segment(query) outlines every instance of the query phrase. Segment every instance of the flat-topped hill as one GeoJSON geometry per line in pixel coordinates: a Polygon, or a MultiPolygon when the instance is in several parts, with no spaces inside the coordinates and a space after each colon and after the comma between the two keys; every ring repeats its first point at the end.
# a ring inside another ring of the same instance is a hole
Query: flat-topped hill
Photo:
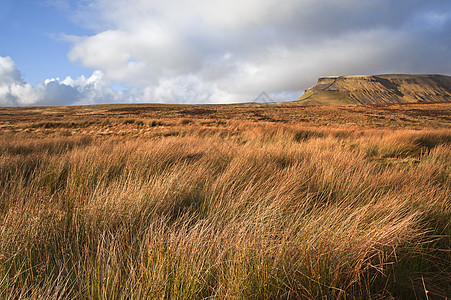
{"type": "Polygon", "coordinates": [[[396,74],[390,74],[388,75],[369,75],[347,76],[334,76],[322,77],[318,79],[318,83],[305,91],[305,94],[298,99],[299,103],[310,105],[331,104],[329,105],[350,104],[370,104],[393,103],[414,103],[451,101],[451,77],[443,75],[418,75],[396,74]]]}

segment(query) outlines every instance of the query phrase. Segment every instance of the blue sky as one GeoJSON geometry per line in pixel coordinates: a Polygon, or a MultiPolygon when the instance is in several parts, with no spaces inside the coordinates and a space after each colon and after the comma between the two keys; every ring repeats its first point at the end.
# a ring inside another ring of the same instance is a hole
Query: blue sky
{"type": "Polygon", "coordinates": [[[451,74],[451,2],[447,0],[341,0],[286,0],[282,2],[274,0],[174,0],[170,1],[144,0],[3,0],[0,4],[0,106],[32,105],[56,105],[125,102],[202,103],[226,103],[251,101],[264,91],[277,100],[294,100],[320,76],[395,73],[420,73],[451,74]]]}
{"type": "Polygon", "coordinates": [[[89,73],[90,70],[68,60],[67,55],[71,47],[71,43],[63,38],[63,34],[76,35],[81,36],[94,33],[93,32],[77,24],[69,19],[66,12],[44,1],[28,0],[2,0],[2,8],[0,11],[0,56],[9,56],[13,58],[18,69],[22,71],[22,75],[24,80],[34,85],[50,77],[64,77],[68,76],[77,77],[85,73],[89,73]]]}

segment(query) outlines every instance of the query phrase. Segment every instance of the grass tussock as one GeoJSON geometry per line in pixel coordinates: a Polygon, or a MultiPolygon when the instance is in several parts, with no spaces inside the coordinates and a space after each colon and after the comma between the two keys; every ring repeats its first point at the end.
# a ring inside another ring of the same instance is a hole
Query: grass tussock
{"type": "MultiPolygon", "coordinates": [[[[153,132],[127,136],[53,135],[42,138],[19,138],[17,133],[1,134],[0,155],[0,298],[31,299],[82,298],[95,299],[144,298],[199,299],[203,298],[250,299],[369,299],[390,298],[409,299],[450,296],[450,244],[451,228],[450,173],[451,149],[449,128],[424,130],[309,127],[293,124],[266,124],[232,121],[201,125],[202,121],[181,119],[169,127],[155,121],[144,122],[153,132]]],[[[127,119],[118,125],[136,125],[137,120],[127,119]]]]}

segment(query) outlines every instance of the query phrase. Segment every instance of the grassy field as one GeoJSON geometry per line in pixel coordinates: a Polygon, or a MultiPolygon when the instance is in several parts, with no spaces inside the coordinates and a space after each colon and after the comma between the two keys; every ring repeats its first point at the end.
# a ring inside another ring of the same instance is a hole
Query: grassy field
{"type": "Polygon", "coordinates": [[[304,107],[295,104],[199,106],[156,105],[105,105],[80,107],[0,108],[0,299],[167,299],[444,299],[451,296],[451,104],[380,105],[372,106],[304,107]]]}

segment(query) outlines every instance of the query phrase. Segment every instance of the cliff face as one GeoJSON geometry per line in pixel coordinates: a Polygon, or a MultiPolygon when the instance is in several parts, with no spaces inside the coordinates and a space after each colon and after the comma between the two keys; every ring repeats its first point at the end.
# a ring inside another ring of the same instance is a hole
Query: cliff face
{"type": "Polygon", "coordinates": [[[323,77],[318,79],[318,83],[312,87],[306,90],[304,95],[297,100],[301,103],[307,105],[324,104],[369,104],[392,103],[411,103],[451,101],[451,77],[443,75],[398,75],[339,76],[323,77]]]}

